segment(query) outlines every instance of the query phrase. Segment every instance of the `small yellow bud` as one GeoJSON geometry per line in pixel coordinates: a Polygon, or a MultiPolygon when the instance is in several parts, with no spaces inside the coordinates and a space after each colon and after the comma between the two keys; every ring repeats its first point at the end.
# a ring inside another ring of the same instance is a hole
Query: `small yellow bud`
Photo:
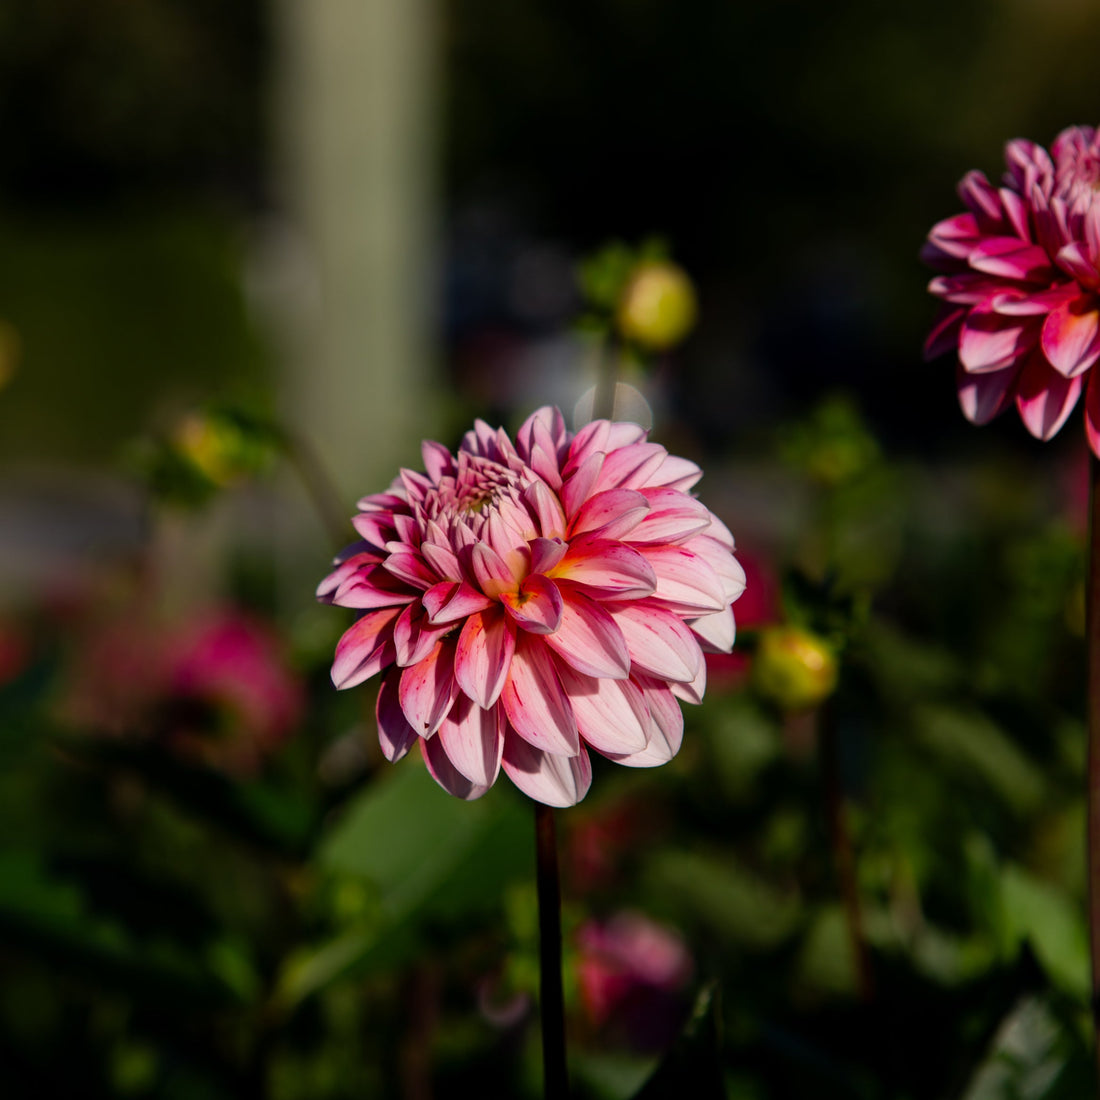
{"type": "Polygon", "coordinates": [[[241,476],[239,457],[241,443],[238,432],[230,425],[221,420],[198,413],[187,415],[180,423],[176,431],[175,442],[180,452],[213,484],[224,488],[241,476]]]}
{"type": "Polygon", "coordinates": [[[838,665],[835,651],[825,640],[805,629],[795,626],[779,626],[765,629],[761,632],[753,665],[753,675],[757,690],[787,711],[801,711],[817,706],[832,694],[838,681],[838,665]]]}
{"type": "Polygon", "coordinates": [[[637,267],[624,288],[617,310],[617,325],[623,337],[650,351],[664,351],[682,341],[694,326],[697,315],[697,304],[694,288],[686,273],[678,266],[668,261],[649,260],[642,263],[637,267]]]}

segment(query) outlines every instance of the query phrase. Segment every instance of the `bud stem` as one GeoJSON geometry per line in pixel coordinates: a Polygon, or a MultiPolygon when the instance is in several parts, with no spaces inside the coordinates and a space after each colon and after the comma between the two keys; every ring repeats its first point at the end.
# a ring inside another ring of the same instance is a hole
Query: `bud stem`
{"type": "Polygon", "coordinates": [[[836,873],[838,877],[855,972],[857,989],[863,1003],[869,1003],[874,997],[874,985],[869,953],[864,932],[854,856],[848,825],[848,818],[842,783],[838,734],[831,700],[826,700],[818,709],[818,717],[830,836],[836,873]]]}

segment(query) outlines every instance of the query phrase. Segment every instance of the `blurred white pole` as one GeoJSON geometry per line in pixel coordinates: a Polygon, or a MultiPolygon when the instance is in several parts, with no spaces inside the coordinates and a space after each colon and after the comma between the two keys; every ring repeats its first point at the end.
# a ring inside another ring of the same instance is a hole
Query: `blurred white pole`
{"type": "Polygon", "coordinates": [[[290,422],[308,438],[332,476],[349,515],[358,496],[386,488],[398,464],[419,463],[419,441],[435,428],[436,405],[432,385],[436,357],[432,255],[435,240],[436,134],[436,0],[273,0],[276,35],[276,136],[282,147],[282,197],[305,278],[289,280],[299,287],[299,302],[283,320],[289,347],[284,409],[290,422]]]}

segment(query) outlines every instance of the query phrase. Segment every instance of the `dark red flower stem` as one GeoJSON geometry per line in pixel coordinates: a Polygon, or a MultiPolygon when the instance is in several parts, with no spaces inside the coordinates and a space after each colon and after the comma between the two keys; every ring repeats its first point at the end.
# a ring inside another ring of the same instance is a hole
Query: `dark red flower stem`
{"type": "Polygon", "coordinates": [[[1086,590],[1088,756],[1087,769],[1088,893],[1093,1002],[1092,1009],[1098,1077],[1100,1081],[1100,460],[1090,454],[1090,514],[1089,559],[1086,590]]]}
{"type": "Polygon", "coordinates": [[[864,931],[854,854],[848,824],[848,818],[841,777],[839,744],[835,718],[830,701],[826,700],[819,709],[818,717],[830,839],[854,965],[857,990],[863,1003],[869,1003],[874,998],[874,984],[869,952],[864,931]]]}
{"type": "Polygon", "coordinates": [[[560,885],[554,812],[550,806],[535,802],[536,853],[540,943],[540,1010],[542,1037],[545,1100],[565,1100],[568,1094],[562,974],[562,945],[560,903],[560,885]]]}

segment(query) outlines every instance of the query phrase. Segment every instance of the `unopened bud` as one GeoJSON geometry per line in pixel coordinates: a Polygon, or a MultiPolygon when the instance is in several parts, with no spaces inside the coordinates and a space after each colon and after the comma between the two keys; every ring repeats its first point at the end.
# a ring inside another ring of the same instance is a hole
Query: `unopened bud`
{"type": "Polygon", "coordinates": [[[617,323],[622,337],[650,351],[664,351],[682,341],[694,326],[698,314],[694,288],[686,273],[677,265],[665,260],[650,260],[642,263],[637,267],[624,288],[617,311],[617,323]]]}
{"type": "Polygon", "coordinates": [[[789,625],[768,628],[761,632],[753,665],[754,682],[759,691],[786,711],[801,711],[817,706],[834,692],[838,678],[838,665],[835,651],[824,639],[803,628],[789,625]]]}

